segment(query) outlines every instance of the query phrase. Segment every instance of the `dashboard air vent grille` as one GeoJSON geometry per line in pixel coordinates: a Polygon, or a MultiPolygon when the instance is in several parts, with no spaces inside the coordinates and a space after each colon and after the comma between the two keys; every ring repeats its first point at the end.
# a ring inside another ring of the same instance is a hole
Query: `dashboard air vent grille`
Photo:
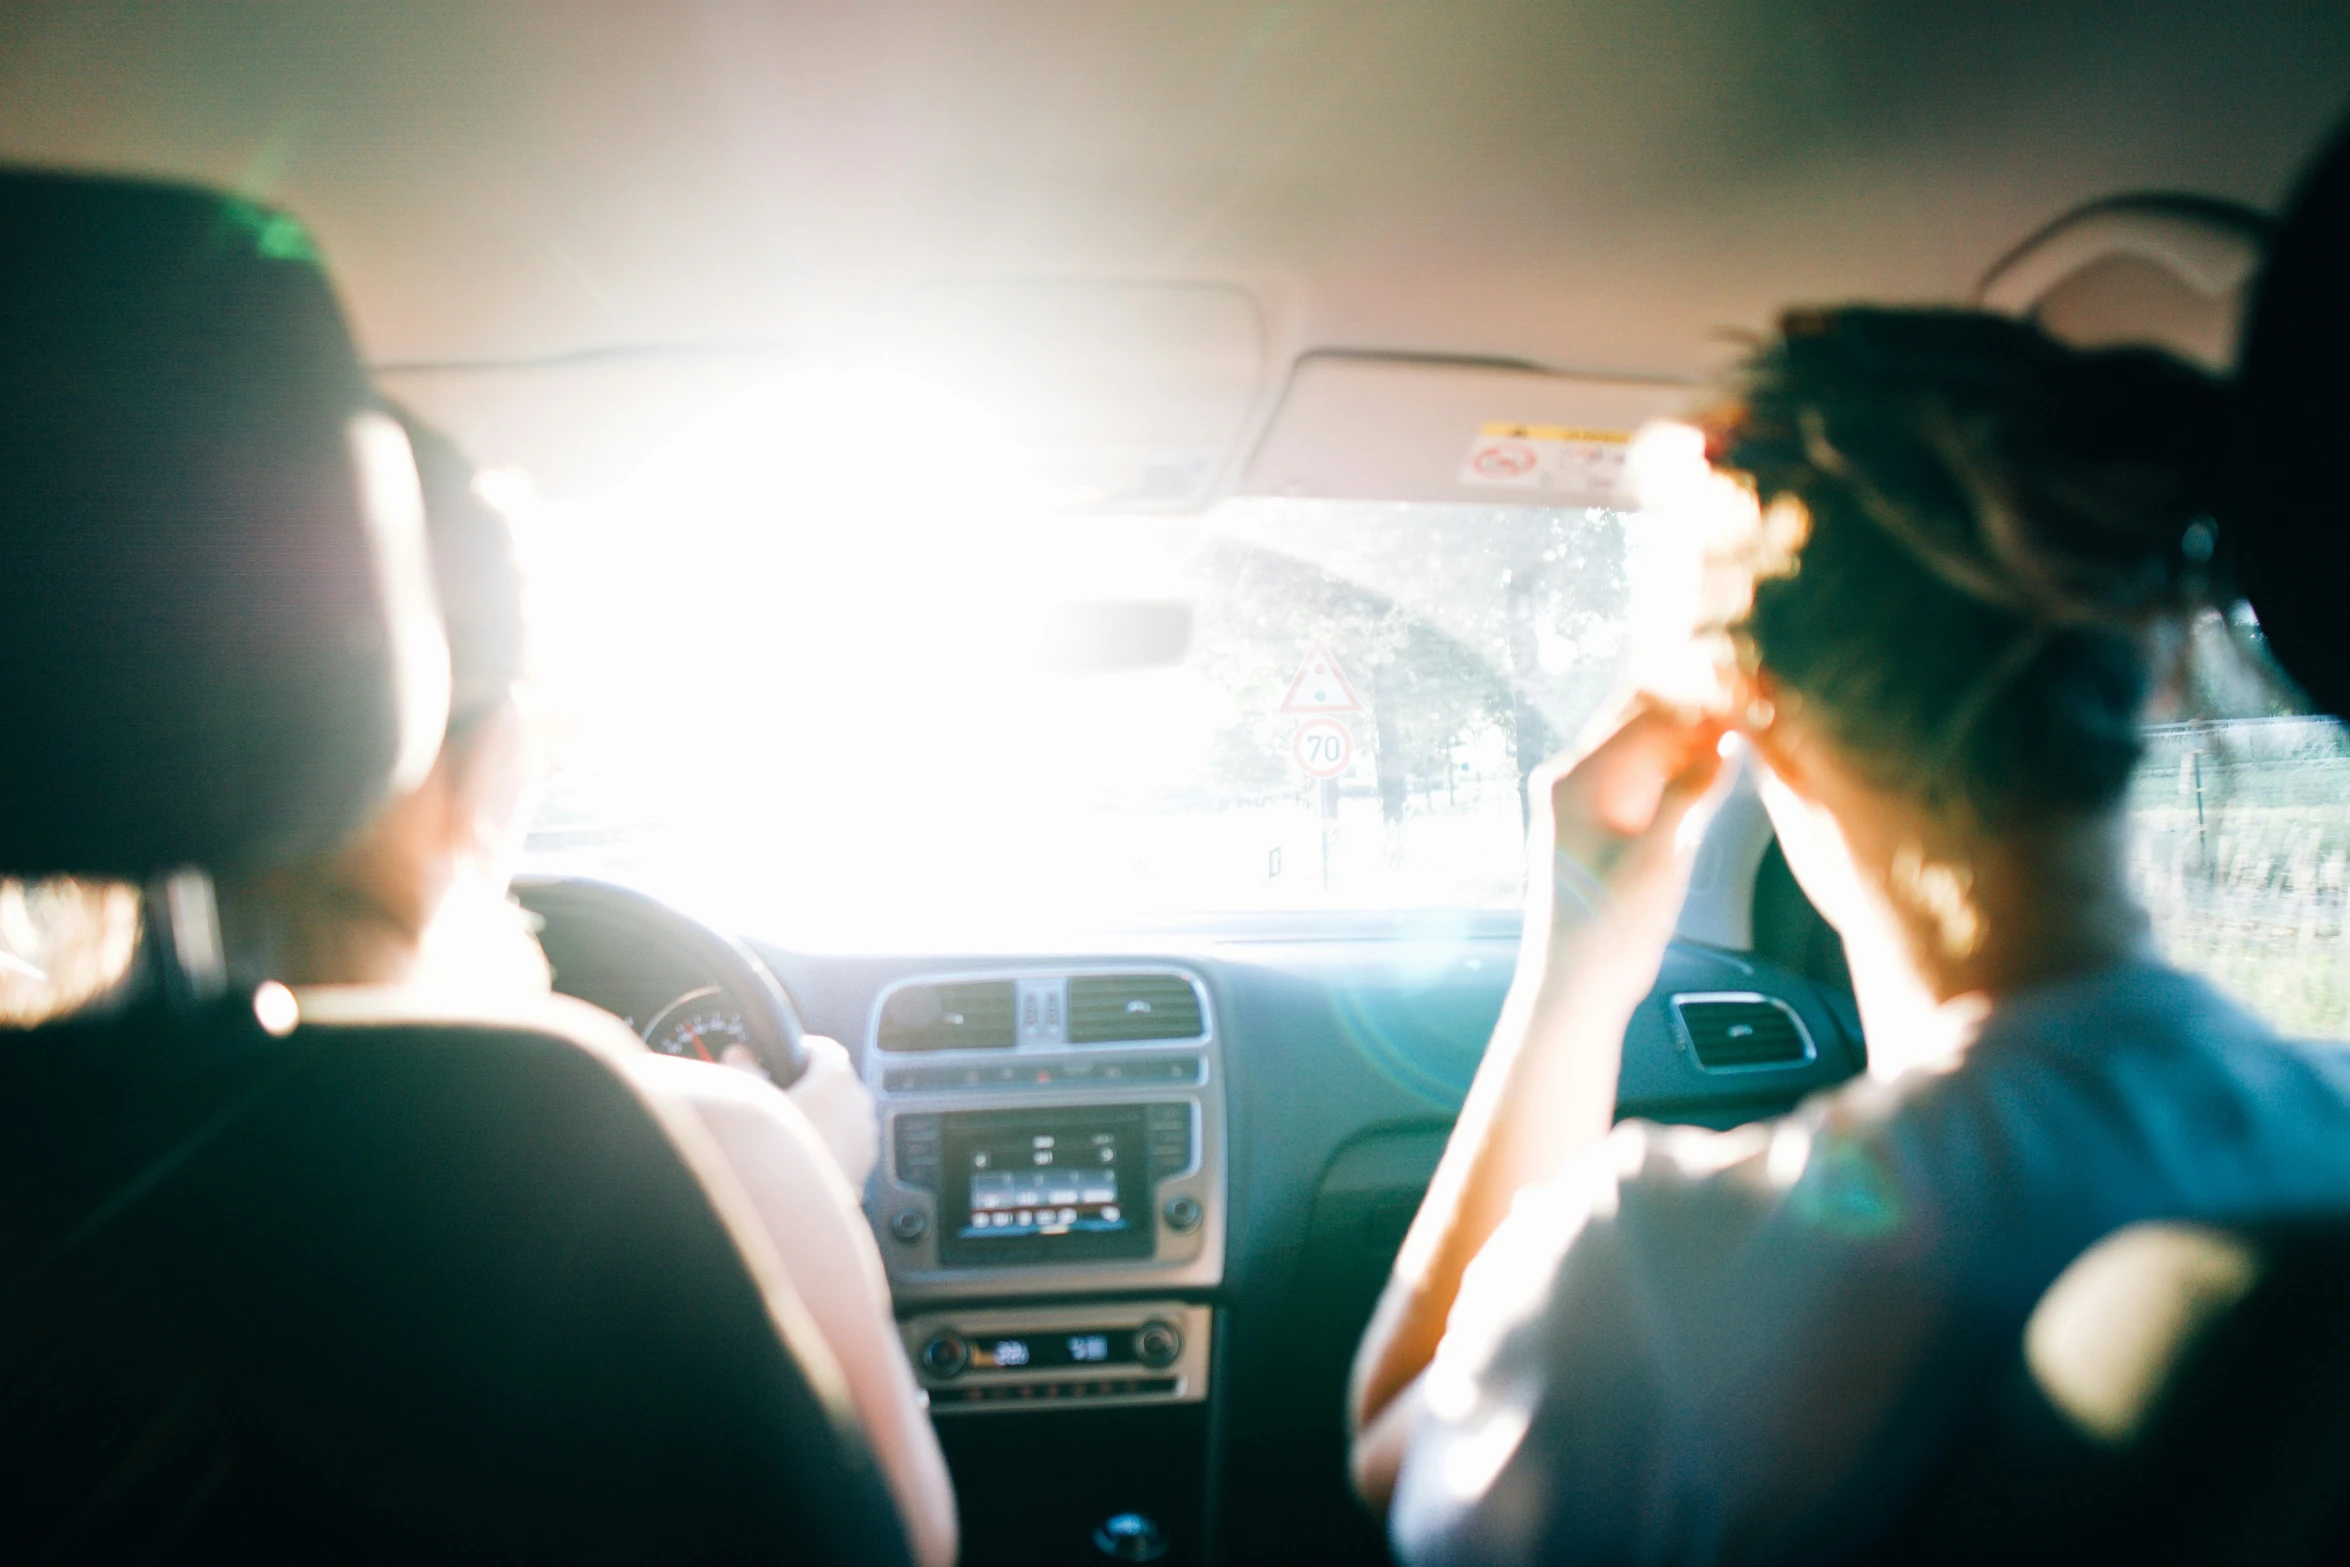
{"type": "Polygon", "coordinates": [[[886,1051],[915,1051],[1011,1048],[1015,1042],[1015,983],[1008,980],[909,985],[892,993],[884,1004],[877,1032],[878,1047],[886,1051]]]}
{"type": "Polygon", "coordinates": [[[1790,1066],[1811,1060],[1815,1051],[1812,1042],[1799,1017],[1784,1003],[1768,996],[1744,995],[1675,996],[1672,1003],[1685,1037],[1702,1068],[1714,1071],[1790,1066]]]}
{"type": "Polygon", "coordinates": [[[1176,974],[1074,976],[1069,982],[1068,1037],[1071,1044],[1084,1044],[1196,1038],[1204,1031],[1203,1015],[1199,995],[1190,981],[1176,974]]]}

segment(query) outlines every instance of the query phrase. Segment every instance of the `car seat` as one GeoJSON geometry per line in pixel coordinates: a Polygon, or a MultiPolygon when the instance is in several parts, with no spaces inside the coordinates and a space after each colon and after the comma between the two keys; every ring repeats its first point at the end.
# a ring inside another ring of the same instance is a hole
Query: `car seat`
{"type": "Polygon", "coordinates": [[[2343,430],[2350,425],[2350,125],[2345,125],[2306,176],[2255,291],[2239,376],[2241,424],[2236,436],[2237,498],[2231,515],[2221,517],[2221,538],[2273,653],[2318,705],[2338,714],[2350,713],[2350,616],[2344,613],[2345,586],[2350,586],[2350,513],[2339,458],[2343,430]]]}
{"type": "Polygon", "coordinates": [[[1983,1396],[1934,1475],[1892,1530],[1862,1560],[1892,1564],[2124,1561],[2167,1564],[2308,1563],[2340,1561],[2349,1511],[2342,1484],[2350,1463],[2350,1339],[2350,1217],[2287,1220],[2227,1230],[2164,1224],[2133,1225],[2091,1248],[2046,1292],[2016,1356],[1983,1396]]]}
{"type": "Polygon", "coordinates": [[[306,233],[282,213],[183,187],[0,170],[0,874],[104,878],[146,886],[148,980],[85,1014],[0,1038],[0,1556],[12,1560],[721,1560],[905,1562],[908,1546],[828,1355],[697,1123],[634,1089],[616,1062],[637,1043],[613,1020],[561,1001],[507,1022],[418,1017],[364,991],[314,1002],[222,967],[203,874],[244,870],[337,843],[433,752],[444,713],[446,665],[424,578],[412,466],[378,414],[306,233]]]}

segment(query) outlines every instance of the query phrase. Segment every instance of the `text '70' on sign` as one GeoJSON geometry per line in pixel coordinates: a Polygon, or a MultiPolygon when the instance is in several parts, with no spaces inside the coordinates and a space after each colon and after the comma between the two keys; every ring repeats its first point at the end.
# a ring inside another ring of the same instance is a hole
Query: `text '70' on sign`
{"type": "Polygon", "coordinates": [[[1333,718],[1322,717],[1309,720],[1298,728],[1292,742],[1293,757],[1304,772],[1317,779],[1334,779],[1344,773],[1352,761],[1354,745],[1352,734],[1346,725],[1333,718]]]}

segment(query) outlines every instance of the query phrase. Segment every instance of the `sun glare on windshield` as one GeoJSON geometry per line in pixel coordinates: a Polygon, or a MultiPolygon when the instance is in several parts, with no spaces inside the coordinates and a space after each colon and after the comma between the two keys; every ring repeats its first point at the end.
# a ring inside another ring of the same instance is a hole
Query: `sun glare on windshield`
{"type": "Polygon", "coordinates": [[[533,863],[626,878],[807,941],[932,927],[1022,929],[1199,911],[1341,907],[1466,909],[1510,904],[1520,883],[1523,771],[1572,736],[1621,678],[1638,550],[1618,514],[1577,509],[1240,500],[1197,519],[1069,517],[1031,476],[1009,469],[983,423],[944,408],[876,419],[851,390],[800,380],[739,403],[678,440],[632,482],[605,496],[526,498],[511,475],[493,482],[525,536],[544,684],[571,731],[528,844],[533,863]],[[1193,642],[1182,664],[1110,673],[1071,672],[1038,655],[1056,615],[1071,601],[1189,601],[1193,642]]]}
{"type": "MultiPolygon", "coordinates": [[[[537,497],[520,475],[488,475],[484,486],[515,518],[531,573],[544,697],[566,734],[525,854],[534,867],[612,876],[807,948],[1037,938],[1213,913],[1347,909],[1463,912],[1514,906],[1522,883],[1524,771],[1567,744],[1686,621],[1690,544],[1663,512],[1242,498],[1195,518],[1077,516],[974,401],[915,378],[784,378],[695,423],[628,481],[597,495],[537,497]],[[1070,603],[1188,607],[1189,648],[1178,664],[1092,673],[1051,655],[1070,603]]],[[[2167,951],[2258,995],[2287,1026],[2325,1034],[2337,1027],[2339,841],[2269,798],[2332,797],[2346,743],[2332,723],[2258,715],[2154,733],[2134,799],[2140,881],[2167,951]]]]}

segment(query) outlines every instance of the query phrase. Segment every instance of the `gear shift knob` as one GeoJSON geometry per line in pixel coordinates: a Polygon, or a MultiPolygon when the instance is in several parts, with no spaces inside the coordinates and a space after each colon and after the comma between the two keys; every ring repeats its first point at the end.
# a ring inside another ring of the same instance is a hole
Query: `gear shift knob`
{"type": "Polygon", "coordinates": [[[1103,1522],[1094,1532],[1094,1544],[1103,1555],[1113,1560],[1127,1562],[1149,1562],[1163,1556],[1168,1548],[1167,1538],[1156,1522],[1146,1515],[1129,1512],[1115,1515],[1103,1522]]]}

